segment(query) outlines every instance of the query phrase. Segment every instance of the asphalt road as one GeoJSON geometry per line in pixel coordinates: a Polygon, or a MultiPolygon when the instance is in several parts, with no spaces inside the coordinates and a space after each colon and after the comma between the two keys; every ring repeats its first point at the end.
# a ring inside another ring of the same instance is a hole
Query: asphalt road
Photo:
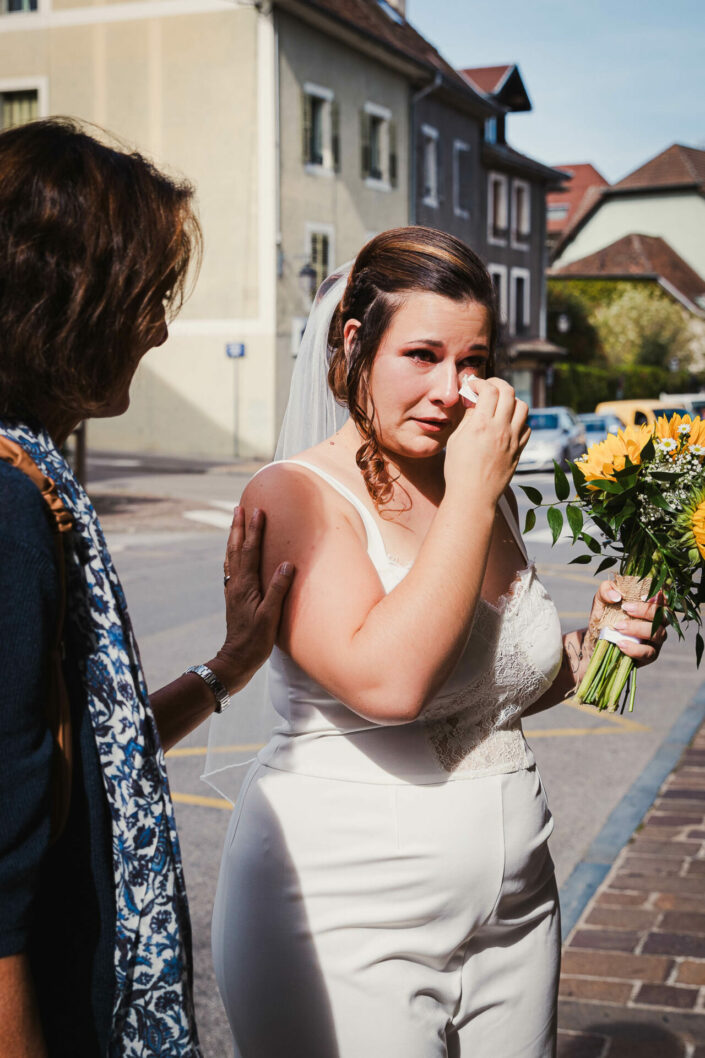
{"type": "MultiPolygon", "coordinates": [[[[185,667],[211,656],[222,640],[222,559],[229,513],[254,466],[218,467],[144,464],[118,465],[107,455],[89,463],[89,491],[96,496],[119,573],[123,580],[149,684],[153,689],[179,674],[185,667]]],[[[647,764],[699,685],[692,642],[680,643],[671,635],[659,664],[640,674],[636,711],[630,716],[605,716],[567,703],[525,721],[527,735],[536,755],[556,822],[551,846],[560,885],[565,881],[613,808],[647,764]]],[[[194,930],[197,1005],[205,1058],[220,1058],[231,1053],[229,1035],[210,964],[210,916],[222,843],[229,816],[229,805],[200,780],[208,737],[205,724],[168,755],[168,767],[180,831],[194,930]]],[[[596,584],[587,568],[566,565],[574,550],[566,540],[551,548],[549,532],[541,523],[527,536],[527,547],[558,608],[564,630],[584,625],[596,584]]],[[[237,744],[256,745],[265,736],[258,710],[260,689],[249,687],[237,705],[241,722],[237,744]]],[[[518,476],[517,484],[534,484],[548,493],[550,475],[518,476]]],[[[516,489],[522,510],[526,507],[521,491],[516,489]]]]}

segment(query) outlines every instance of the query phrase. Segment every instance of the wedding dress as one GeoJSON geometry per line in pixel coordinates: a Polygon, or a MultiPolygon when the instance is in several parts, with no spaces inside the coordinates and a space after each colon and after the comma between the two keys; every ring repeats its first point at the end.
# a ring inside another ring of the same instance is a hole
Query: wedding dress
{"type": "MultiPolygon", "coordinates": [[[[269,691],[280,721],[251,769],[234,812],[225,843],[213,920],[213,948],[217,979],[231,1025],[238,1058],[492,1058],[549,1058],[554,1052],[554,1017],[559,959],[559,920],[553,866],[547,847],[552,821],[536,766],[521,729],[521,713],[548,689],[561,666],[562,644],[558,615],[529,560],[497,607],[480,599],[468,644],[451,677],[414,723],[385,726],[361,718],[330,695],[277,647],[270,662],[269,691]]],[[[293,460],[343,495],[358,511],[367,532],[368,555],[386,592],[392,591],[409,570],[387,556],[376,519],[354,494],[319,467],[293,460]]],[[[527,560],[518,527],[504,498],[498,505],[527,560]]],[[[429,615],[429,636],[440,616],[429,615]]]]}

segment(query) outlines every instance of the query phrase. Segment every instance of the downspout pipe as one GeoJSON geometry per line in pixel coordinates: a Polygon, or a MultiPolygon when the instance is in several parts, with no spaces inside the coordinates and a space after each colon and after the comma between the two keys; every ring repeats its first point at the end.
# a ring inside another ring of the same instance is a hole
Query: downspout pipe
{"type": "Polygon", "coordinates": [[[416,198],[417,190],[417,161],[416,154],[417,140],[415,114],[416,105],[424,98],[440,88],[443,81],[443,75],[440,70],[436,70],[434,80],[416,92],[412,94],[410,102],[410,160],[409,169],[410,177],[409,182],[410,192],[410,223],[414,226],[417,222],[417,202],[416,198]]]}

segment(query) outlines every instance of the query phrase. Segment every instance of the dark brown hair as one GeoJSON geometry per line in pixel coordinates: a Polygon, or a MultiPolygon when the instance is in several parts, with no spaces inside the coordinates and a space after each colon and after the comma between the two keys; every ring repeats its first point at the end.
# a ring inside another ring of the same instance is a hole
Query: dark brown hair
{"type": "Polygon", "coordinates": [[[171,318],[182,304],[191,256],[200,258],[201,234],[192,206],[193,189],[187,182],[171,180],[140,154],[104,145],[73,119],[52,117],[0,133],[0,416],[42,423],[45,412],[60,407],[83,417],[100,408],[133,371],[138,357],[153,344],[162,327],[161,305],[171,318]]]}
{"type": "Polygon", "coordinates": [[[374,428],[374,408],[369,410],[369,375],[381,340],[405,295],[412,292],[432,292],[457,301],[473,301],[485,307],[488,313],[490,353],[487,372],[493,373],[498,324],[495,289],[489,273],[478,256],[460,240],[442,231],[419,226],[387,230],[366,243],[356,258],[341,301],[332,318],[329,334],[330,355],[328,381],[336,400],[347,407],[364,440],[356,455],[368,492],[378,508],[393,499],[394,486],[374,428]],[[344,345],[344,327],[350,319],[360,321],[350,356],[346,357],[344,345]]]}

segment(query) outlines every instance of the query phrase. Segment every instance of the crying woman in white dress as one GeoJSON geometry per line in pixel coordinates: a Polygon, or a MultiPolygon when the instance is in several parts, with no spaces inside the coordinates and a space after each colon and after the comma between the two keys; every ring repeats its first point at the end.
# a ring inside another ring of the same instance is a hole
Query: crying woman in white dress
{"type": "MultiPolygon", "coordinates": [[[[432,229],[406,228],[380,234],[362,249],[350,272],[330,278],[319,293],[299,356],[278,456],[247,485],[242,504],[269,512],[262,573],[266,579],[285,557],[297,568],[269,671],[269,694],[280,719],[245,781],[226,839],[212,926],[217,977],[240,1058],[545,1058],[553,1054],[560,934],[554,870],[546,844],[553,825],[533,756],[522,734],[521,716],[563,700],[590,659],[584,630],[561,636],[558,615],[523,547],[510,482],[528,435],[527,407],[493,371],[498,316],[491,278],[476,255],[453,237],[432,229]],[[468,375],[475,403],[458,393],[468,375]]],[[[631,627],[645,642],[626,648],[643,663],[654,659],[664,636],[650,637],[654,604],[642,603],[631,627]]],[[[613,588],[605,582],[593,607],[603,606],[613,588]]]]}

